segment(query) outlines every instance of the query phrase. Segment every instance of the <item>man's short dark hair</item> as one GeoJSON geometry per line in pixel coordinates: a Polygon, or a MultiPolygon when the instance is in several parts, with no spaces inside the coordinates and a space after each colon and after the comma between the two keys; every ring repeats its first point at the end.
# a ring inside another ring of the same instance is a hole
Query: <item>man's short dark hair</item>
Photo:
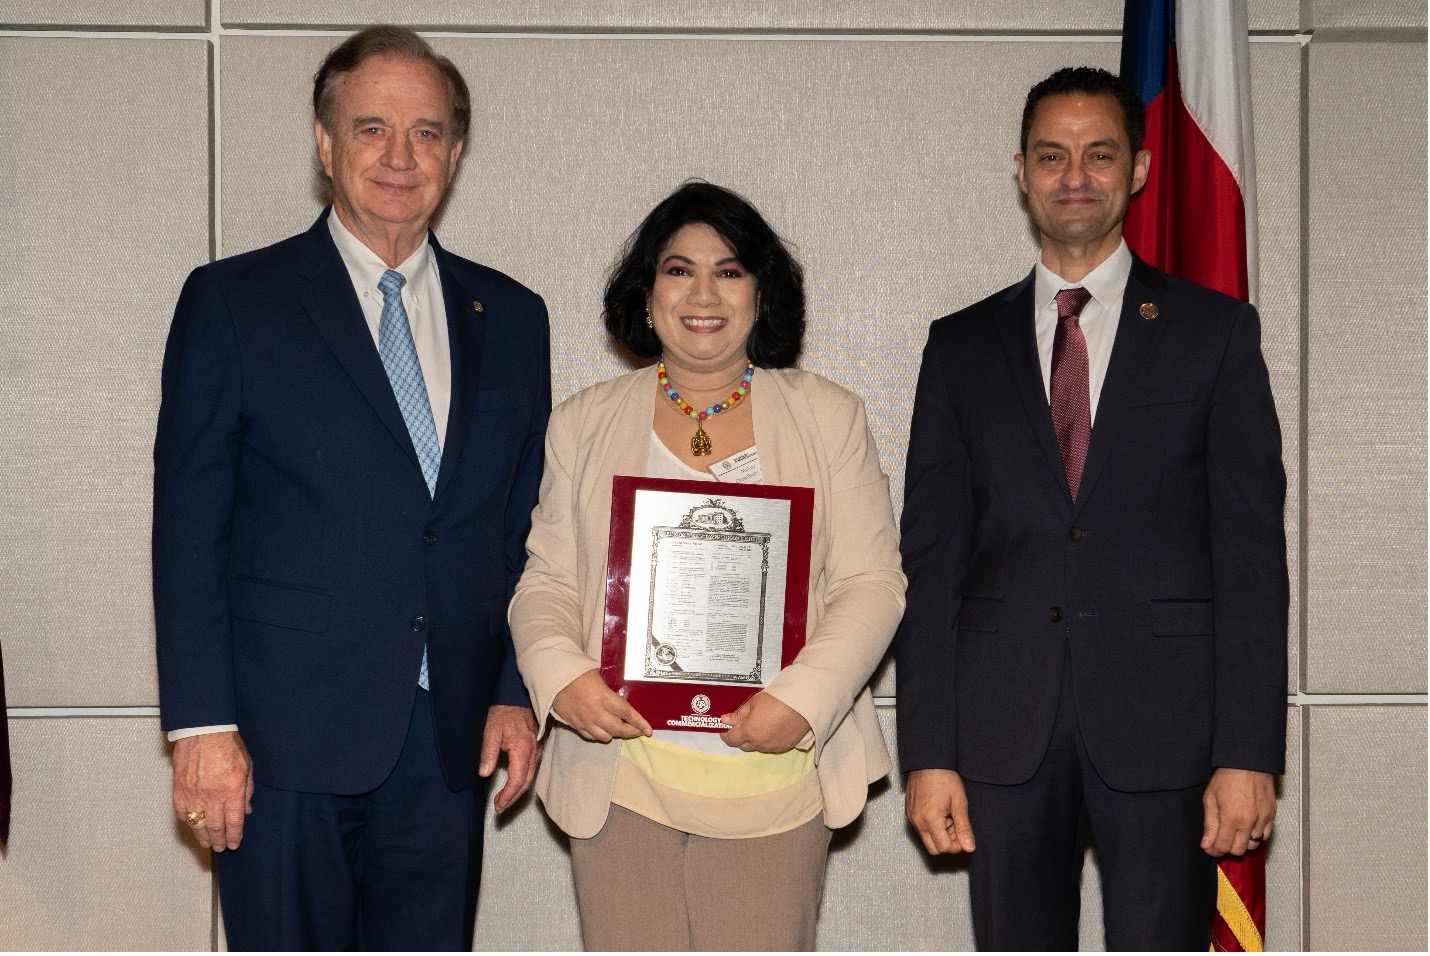
{"type": "Polygon", "coordinates": [[[677,231],[688,224],[701,223],[715,230],[757,282],[757,316],[747,344],[747,356],[755,366],[766,369],[792,367],[800,354],[805,326],[805,299],[802,269],[785,244],[750,202],[732,191],[704,181],[691,180],[657,205],[629,238],[609,278],[604,295],[604,322],[609,333],[622,345],[637,356],[654,357],[662,351],[660,340],[646,322],[648,303],[660,257],[677,231]]]}
{"type": "Polygon", "coordinates": [[[374,25],[355,33],[328,54],[314,77],[313,104],[315,116],[326,130],[332,132],[337,87],[343,76],[373,57],[387,56],[429,63],[439,72],[446,84],[452,113],[451,137],[453,142],[464,140],[470,125],[471,110],[469,89],[460,72],[450,59],[440,55],[421,37],[409,28],[395,25],[374,25]]]}
{"type": "Polygon", "coordinates": [[[1061,68],[1031,88],[1028,94],[1023,113],[1019,150],[1026,153],[1031,125],[1036,107],[1046,97],[1065,94],[1109,95],[1117,102],[1122,112],[1124,127],[1133,156],[1141,149],[1145,133],[1145,107],[1137,91],[1123,79],[1103,69],[1085,66],[1061,68]]]}

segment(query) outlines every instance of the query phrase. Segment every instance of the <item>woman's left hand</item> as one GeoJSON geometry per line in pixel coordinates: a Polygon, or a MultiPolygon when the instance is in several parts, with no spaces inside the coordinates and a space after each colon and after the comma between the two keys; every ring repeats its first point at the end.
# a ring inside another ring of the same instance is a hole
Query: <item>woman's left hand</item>
{"type": "Polygon", "coordinates": [[[733,713],[721,716],[721,720],[732,728],[720,735],[726,744],[748,752],[783,753],[795,748],[811,730],[809,723],[797,712],[771,695],[760,691],[733,713]]]}

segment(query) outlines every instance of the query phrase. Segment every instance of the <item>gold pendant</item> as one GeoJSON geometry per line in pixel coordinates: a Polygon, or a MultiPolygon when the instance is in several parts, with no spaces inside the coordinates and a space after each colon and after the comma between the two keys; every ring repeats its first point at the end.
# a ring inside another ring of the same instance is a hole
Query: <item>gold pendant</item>
{"type": "Polygon", "coordinates": [[[712,444],[708,435],[703,428],[703,422],[698,422],[698,426],[696,434],[691,438],[691,451],[693,456],[698,457],[709,456],[712,452],[712,444]]]}

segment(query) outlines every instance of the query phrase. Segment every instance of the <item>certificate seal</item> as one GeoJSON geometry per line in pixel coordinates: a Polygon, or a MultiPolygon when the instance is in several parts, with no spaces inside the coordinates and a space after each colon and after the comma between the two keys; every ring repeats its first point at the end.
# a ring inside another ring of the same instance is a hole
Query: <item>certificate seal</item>
{"type": "Polygon", "coordinates": [[[655,653],[656,660],[662,665],[669,666],[675,662],[676,658],[676,650],[671,644],[658,644],[655,653]]]}
{"type": "Polygon", "coordinates": [[[697,694],[692,698],[690,706],[695,714],[702,715],[707,714],[711,706],[711,701],[709,697],[703,694],[697,694]]]}

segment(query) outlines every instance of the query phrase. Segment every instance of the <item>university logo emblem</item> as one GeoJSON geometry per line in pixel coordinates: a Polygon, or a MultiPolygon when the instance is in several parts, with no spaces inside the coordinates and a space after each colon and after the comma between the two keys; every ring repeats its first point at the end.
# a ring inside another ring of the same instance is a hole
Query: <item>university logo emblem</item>
{"type": "Polygon", "coordinates": [[[704,715],[709,711],[711,704],[709,697],[703,694],[698,694],[691,699],[691,708],[695,714],[704,715]]]}

